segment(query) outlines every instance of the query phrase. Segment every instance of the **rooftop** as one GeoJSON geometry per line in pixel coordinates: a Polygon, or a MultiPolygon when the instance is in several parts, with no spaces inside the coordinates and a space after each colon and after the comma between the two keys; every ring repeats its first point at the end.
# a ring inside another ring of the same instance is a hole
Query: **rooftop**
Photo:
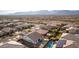
{"type": "Polygon", "coordinates": [[[40,33],[36,32],[33,32],[27,35],[27,36],[33,40],[33,41],[37,41],[35,40],[42,38],[42,35],[40,33]]]}
{"type": "Polygon", "coordinates": [[[0,48],[24,48],[25,46],[15,41],[11,41],[4,43],[0,43],[0,48]]]}

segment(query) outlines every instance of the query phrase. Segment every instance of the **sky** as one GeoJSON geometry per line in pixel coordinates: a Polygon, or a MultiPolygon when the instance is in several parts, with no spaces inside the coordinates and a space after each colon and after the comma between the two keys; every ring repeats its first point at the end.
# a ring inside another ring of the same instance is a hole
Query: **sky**
{"type": "MultiPolygon", "coordinates": [[[[79,8],[79,1],[77,0],[0,0],[0,10],[7,10],[8,12],[8,10],[21,11],[31,11],[44,10],[67,10],[68,9],[69,10],[74,9],[72,10],[77,9],[79,10],[78,6],[79,8]]],[[[9,12],[10,12],[11,11],[9,11],[9,12]]]]}

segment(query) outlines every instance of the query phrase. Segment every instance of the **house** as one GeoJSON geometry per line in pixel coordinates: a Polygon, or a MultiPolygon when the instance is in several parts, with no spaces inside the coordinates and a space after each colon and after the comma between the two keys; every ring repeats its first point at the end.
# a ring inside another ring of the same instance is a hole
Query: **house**
{"type": "Polygon", "coordinates": [[[56,27],[58,23],[54,23],[50,22],[51,23],[47,23],[47,27],[48,26],[56,27]]]}
{"type": "Polygon", "coordinates": [[[4,36],[5,32],[1,31],[0,32],[0,37],[4,36]]]}
{"type": "Polygon", "coordinates": [[[4,26],[6,27],[15,27],[17,25],[14,23],[9,23],[4,26]]]}
{"type": "Polygon", "coordinates": [[[53,28],[57,28],[55,26],[47,25],[43,25],[39,28],[46,30],[49,30],[53,28]]]}
{"type": "Polygon", "coordinates": [[[0,48],[22,48],[26,47],[22,44],[15,41],[11,41],[4,43],[0,43],[0,48]]]}
{"type": "Polygon", "coordinates": [[[79,24],[75,23],[77,24],[73,24],[72,23],[73,27],[79,28],[79,24]]]}
{"type": "Polygon", "coordinates": [[[6,26],[4,24],[0,24],[0,30],[4,28],[6,26]]]}
{"type": "Polygon", "coordinates": [[[2,31],[6,34],[10,34],[16,31],[15,30],[14,28],[6,27],[8,28],[3,28],[2,31]]]}
{"type": "Polygon", "coordinates": [[[40,29],[40,26],[42,25],[33,25],[35,26],[31,28],[33,29],[40,29]]]}
{"type": "Polygon", "coordinates": [[[25,33],[21,35],[20,39],[24,40],[21,42],[26,45],[29,45],[31,47],[38,47],[41,43],[43,39],[42,35],[37,32],[31,32],[33,33],[25,34],[25,33]]]}
{"type": "Polygon", "coordinates": [[[35,31],[43,35],[47,34],[48,30],[40,29],[39,29],[35,31]]]}
{"type": "Polygon", "coordinates": [[[14,31],[15,33],[15,29],[14,28],[6,27],[8,28],[3,28],[0,32],[0,36],[9,35],[13,33],[14,31]]]}
{"type": "Polygon", "coordinates": [[[63,39],[67,40],[67,42],[65,46],[67,48],[79,48],[79,34],[68,34],[64,35],[61,39],[63,39]]]}
{"type": "Polygon", "coordinates": [[[73,28],[74,27],[73,24],[68,24],[62,27],[63,28],[64,28],[68,30],[73,28]]]}
{"type": "Polygon", "coordinates": [[[43,35],[47,34],[48,30],[42,29],[36,29],[32,28],[31,31],[33,32],[37,32],[43,35]]]}
{"type": "Polygon", "coordinates": [[[26,25],[19,25],[15,27],[17,30],[21,30],[29,27],[26,25]]]}
{"type": "Polygon", "coordinates": [[[21,24],[23,25],[19,25],[15,27],[17,30],[21,30],[29,28],[30,28],[34,25],[26,24],[21,24]]]}
{"type": "Polygon", "coordinates": [[[79,34],[79,28],[74,28],[76,27],[72,28],[68,30],[69,32],[70,33],[75,34],[79,34]]]}

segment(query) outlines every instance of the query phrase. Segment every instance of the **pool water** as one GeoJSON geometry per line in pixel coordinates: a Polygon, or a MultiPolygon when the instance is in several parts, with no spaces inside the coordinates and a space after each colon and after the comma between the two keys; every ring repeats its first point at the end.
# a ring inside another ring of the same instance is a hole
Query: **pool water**
{"type": "Polygon", "coordinates": [[[49,41],[47,45],[47,48],[52,48],[54,44],[54,42],[53,41],[49,41]]]}

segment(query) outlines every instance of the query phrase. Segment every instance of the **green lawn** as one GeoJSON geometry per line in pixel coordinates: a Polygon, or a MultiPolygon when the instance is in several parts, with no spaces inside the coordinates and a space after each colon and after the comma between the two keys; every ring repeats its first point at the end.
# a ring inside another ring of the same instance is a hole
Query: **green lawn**
{"type": "Polygon", "coordinates": [[[51,38],[55,38],[59,39],[60,38],[62,34],[61,30],[57,31],[59,29],[51,29],[51,31],[50,29],[48,33],[51,35],[47,37],[49,37],[49,40],[51,38]]]}

